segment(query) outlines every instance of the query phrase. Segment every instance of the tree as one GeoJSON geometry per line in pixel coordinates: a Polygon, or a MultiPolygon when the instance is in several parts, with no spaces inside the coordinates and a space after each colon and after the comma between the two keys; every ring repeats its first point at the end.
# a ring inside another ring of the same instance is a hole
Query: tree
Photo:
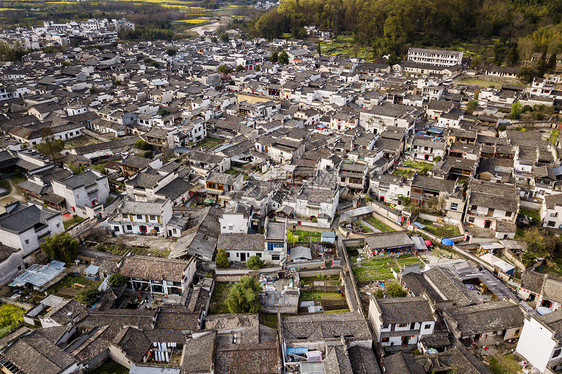
{"type": "Polygon", "coordinates": [[[399,63],[401,61],[399,56],[394,52],[391,52],[387,60],[387,64],[390,66],[392,66],[399,63]]]}
{"type": "Polygon", "coordinates": [[[270,57],[270,61],[273,62],[278,62],[279,56],[279,55],[278,51],[275,51],[270,57]]]}
{"type": "Polygon", "coordinates": [[[541,56],[541,57],[537,63],[537,69],[536,69],[538,77],[542,77],[547,70],[548,68],[546,57],[546,48],[545,48],[541,56]]]}
{"type": "Polygon", "coordinates": [[[554,73],[556,68],[556,62],[557,58],[555,53],[552,53],[547,63],[547,67],[546,71],[549,73],[554,73]]]}
{"type": "Polygon", "coordinates": [[[229,37],[227,33],[224,32],[219,35],[219,39],[226,43],[229,42],[229,37]]]}
{"type": "Polygon", "coordinates": [[[135,148],[142,150],[149,150],[151,147],[149,143],[141,139],[138,139],[134,144],[135,148]]]}
{"type": "Polygon", "coordinates": [[[47,237],[44,243],[41,244],[40,248],[49,258],[67,263],[71,263],[75,260],[78,249],[78,242],[69,235],[71,234],[64,232],[51,237],[47,237]]]}
{"type": "Polygon", "coordinates": [[[253,277],[247,275],[242,277],[240,281],[233,286],[231,288],[225,303],[230,313],[257,313],[260,309],[260,304],[259,293],[261,289],[257,280],[253,277]]]}
{"type": "Polygon", "coordinates": [[[218,250],[218,251],[215,258],[215,262],[218,268],[228,268],[230,264],[229,261],[227,252],[223,249],[222,248],[218,250]]]}
{"type": "Polygon", "coordinates": [[[167,49],[167,54],[172,57],[176,55],[178,51],[178,50],[174,48],[171,48],[167,49]]]}
{"type": "Polygon", "coordinates": [[[231,68],[225,65],[220,65],[217,70],[218,72],[223,74],[226,75],[230,74],[232,70],[231,68]]]}
{"type": "Polygon", "coordinates": [[[124,276],[119,273],[114,273],[109,277],[108,281],[109,285],[113,286],[114,287],[119,287],[123,286],[127,284],[129,280],[129,277],[124,276]]]}
{"type": "Polygon", "coordinates": [[[506,64],[511,67],[516,66],[519,62],[520,57],[519,56],[519,52],[517,43],[510,43],[510,45],[506,55],[506,64]]]}
{"type": "Polygon", "coordinates": [[[236,72],[244,72],[246,70],[244,66],[240,65],[237,65],[236,68],[236,72]]]}
{"type": "Polygon", "coordinates": [[[64,141],[60,139],[54,139],[53,133],[51,129],[47,127],[41,130],[40,135],[41,133],[42,142],[37,145],[36,147],[39,152],[51,158],[53,162],[57,162],[61,152],[64,148],[64,141]]]}
{"type": "Polygon", "coordinates": [[[248,268],[253,270],[257,270],[263,267],[264,266],[264,262],[261,258],[256,255],[249,257],[246,262],[246,264],[248,268]]]}
{"type": "Polygon", "coordinates": [[[407,291],[402,288],[399,283],[391,283],[386,286],[385,291],[385,295],[388,297],[392,298],[401,297],[405,297],[408,295],[407,291]]]}
{"type": "Polygon", "coordinates": [[[83,172],[84,172],[85,169],[84,169],[83,165],[75,165],[71,163],[67,163],[67,165],[73,174],[73,175],[77,175],[83,172]]]}
{"type": "Polygon", "coordinates": [[[289,58],[287,52],[283,50],[279,55],[278,58],[278,60],[280,64],[288,64],[289,60],[289,58]]]}
{"type": "Polygon", "coordinates": [[[80,291],[76,296],[76,300],[88,306],[94,304],[97,300],[99,293],[100,292],[96,289],[98,288],[91,287],[89,288],[85,288],[80,291]]]}
{"type": "Polygon", "coordinates": [[[531,82],[536,75],[536,73],[532,68],[527,66],[528,67],[522,67],[517,75],[519,79],[523,82],[527,83],[531,82]]]}
{"type": "Polygon", "coordinates": [[[476,100],[470,100],[467,104],[467,111],[466,109],[467,114],[472,115],[475,109],[476,110],[478,106],[478,101],[476,100]]]}
{"type": "Polygon", "coordinates": [[[511,106],[511,117],[512,119],[516,119],[519,118],[520,114],[523,112],[522,105],[519,101],[515,101],[511,106]]]}

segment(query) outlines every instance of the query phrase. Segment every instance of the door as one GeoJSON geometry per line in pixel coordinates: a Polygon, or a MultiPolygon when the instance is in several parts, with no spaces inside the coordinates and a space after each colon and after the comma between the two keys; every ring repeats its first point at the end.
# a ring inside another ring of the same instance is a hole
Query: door
{"type": "Polygon", "coordinates": [[[146,234],[147,230],[146,226],[141,226],[139,227],[141,234],[146,234]]]}
{"type": "Polygon", "coordinates": [[[410,336],[403,336],[402,339],[402,345],[408,345],[409,337],[410,336]]]}
{"type": "Polygon", "coordinates": [[[241,253],[240,256],[241,261],[244,262],[246,261],[246,253],[241,253]]]}
{"type": "Polygon", "coordinates": [[[490,220],[486,220],[485,223],[484,228],[489,229],[491,225],[491,221],[490,220]]]}

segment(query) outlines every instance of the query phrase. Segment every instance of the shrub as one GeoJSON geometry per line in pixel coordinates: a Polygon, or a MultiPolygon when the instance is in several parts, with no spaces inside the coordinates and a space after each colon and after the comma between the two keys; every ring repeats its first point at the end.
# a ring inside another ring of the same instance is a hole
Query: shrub
{"type": "Polygon", "coordinates": [[[257,270],[263,267],[264,266],[264,262],[261,258],[256,255],[257,256],[253,256],[249,257],[246,263],[246,264],[248,268],[253,270],[257,270]]]}
{"type": "Polygon", "coordinates": [[[227,252],[223,249],[219,249],[215,258],[215,261],[218,268],[228,268],[230,264],[229,261],[227,252]]]}

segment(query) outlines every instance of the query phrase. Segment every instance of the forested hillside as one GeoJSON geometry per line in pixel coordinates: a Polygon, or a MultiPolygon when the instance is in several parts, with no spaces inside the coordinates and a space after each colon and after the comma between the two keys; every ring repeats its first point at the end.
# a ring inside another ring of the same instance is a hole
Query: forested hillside
{"type": "Polygon", "coordinates": [[[290,32],[295,37],[304,37],[304,25],[315,25],[321,29],[331,29],[336,33],[353,31],[357,44],[372,47],[375,57],[391,52],[402,53],[411,45],[449,47],[457,41],[469,41],[478,42],[495,38],[507,41],[518,41],[522,54],[548,49],[549,53],[562,52],[562,28],[561,24],[562,1],[558,0],[380,0],[282,0],[279,7],[261,16],[252,26],[252,31],[257,35],[271,39],[290,32]]]}

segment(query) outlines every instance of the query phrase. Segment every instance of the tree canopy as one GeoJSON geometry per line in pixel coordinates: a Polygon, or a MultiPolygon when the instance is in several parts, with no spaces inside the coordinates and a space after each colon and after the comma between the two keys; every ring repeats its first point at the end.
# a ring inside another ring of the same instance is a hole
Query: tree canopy
{"type": "Polygon", "coordinates": [[[253,270],[257,270],[263,267],[264,266],[264,262],[261,258],[256,255],[254,256],[252,256],[247,259],[246,264],[248,268],[253,270]]]}
{"type": "Polygon", "coordinates": [[[223,249],[222,248],[218,250],[215,258],[215,262],[218,268],[228,268],[230,264],[227,252],[223,249]]]}
{"type": "Polygon", "coordinates": [[[51,129],[47,127],[41,130],[41,134],[42,142],[36,145],[36,147],[39,152],[51,158],[55,163],[59,159],[60,153],[64,148],[65,144],[62,139],[55,139],[51,129]]]}
{"type": "MultiPolygon", "coordinates": [[[[529,2],[517,0],[479,0],[473,1],[455,0],[282,0],[280,6],[262,15],[253,25],[250,30],[253,34],[270,39],[282,37],[286,32],[297,38],[304,33],[304,25],[315,25],[320,29],[329,29],[337,34],[343,32],[353,33],[356,41],[360,45],[372,47],[375,55],[380,57],[393,51],[402,55],[410,45],[447,47],[457,40],[480,40],[493,37],[498,37],[503,40],[514,40],[528,36],[534,50],[541,45],[548,45],[554,54],[554,48],[562,48],[555,41],[559,32],[555,25],[559,24],[562,12],[562,6],[559,1],[549,0],[538,2],[529,2]]],[[[516,47],[511,44],[501,45],[501,60],[510,64],[515,63],[519,58],[516,47]]]]}
{"type": "Polygon", "coordinates": [[[114,287],[120,287],[126,285],[129,280],[129,277],[124,276],[119,273],[114,273],[109,277],[108,281],[109,285],[113,286],[114,287]]]}
{"type": "Polygon", "coordinates": [[[50,237],[46,237],[45,242],[40,245],[41,249],[49,258],[67,263],[70,263],[74,261],[76,257],[78,249],[78,242],[70,236],[70,234],[66,232],[50,237]]]}
{"type": "Polygon", "coordinates": [[[247,276],[242,277],[240,281],[230,288],[227,298],[225,302],[230,313],[257,313],[260,309],[260,298],[259,293],[261,289],[257,280],[253,277],[245,275],[247,276]]]}

